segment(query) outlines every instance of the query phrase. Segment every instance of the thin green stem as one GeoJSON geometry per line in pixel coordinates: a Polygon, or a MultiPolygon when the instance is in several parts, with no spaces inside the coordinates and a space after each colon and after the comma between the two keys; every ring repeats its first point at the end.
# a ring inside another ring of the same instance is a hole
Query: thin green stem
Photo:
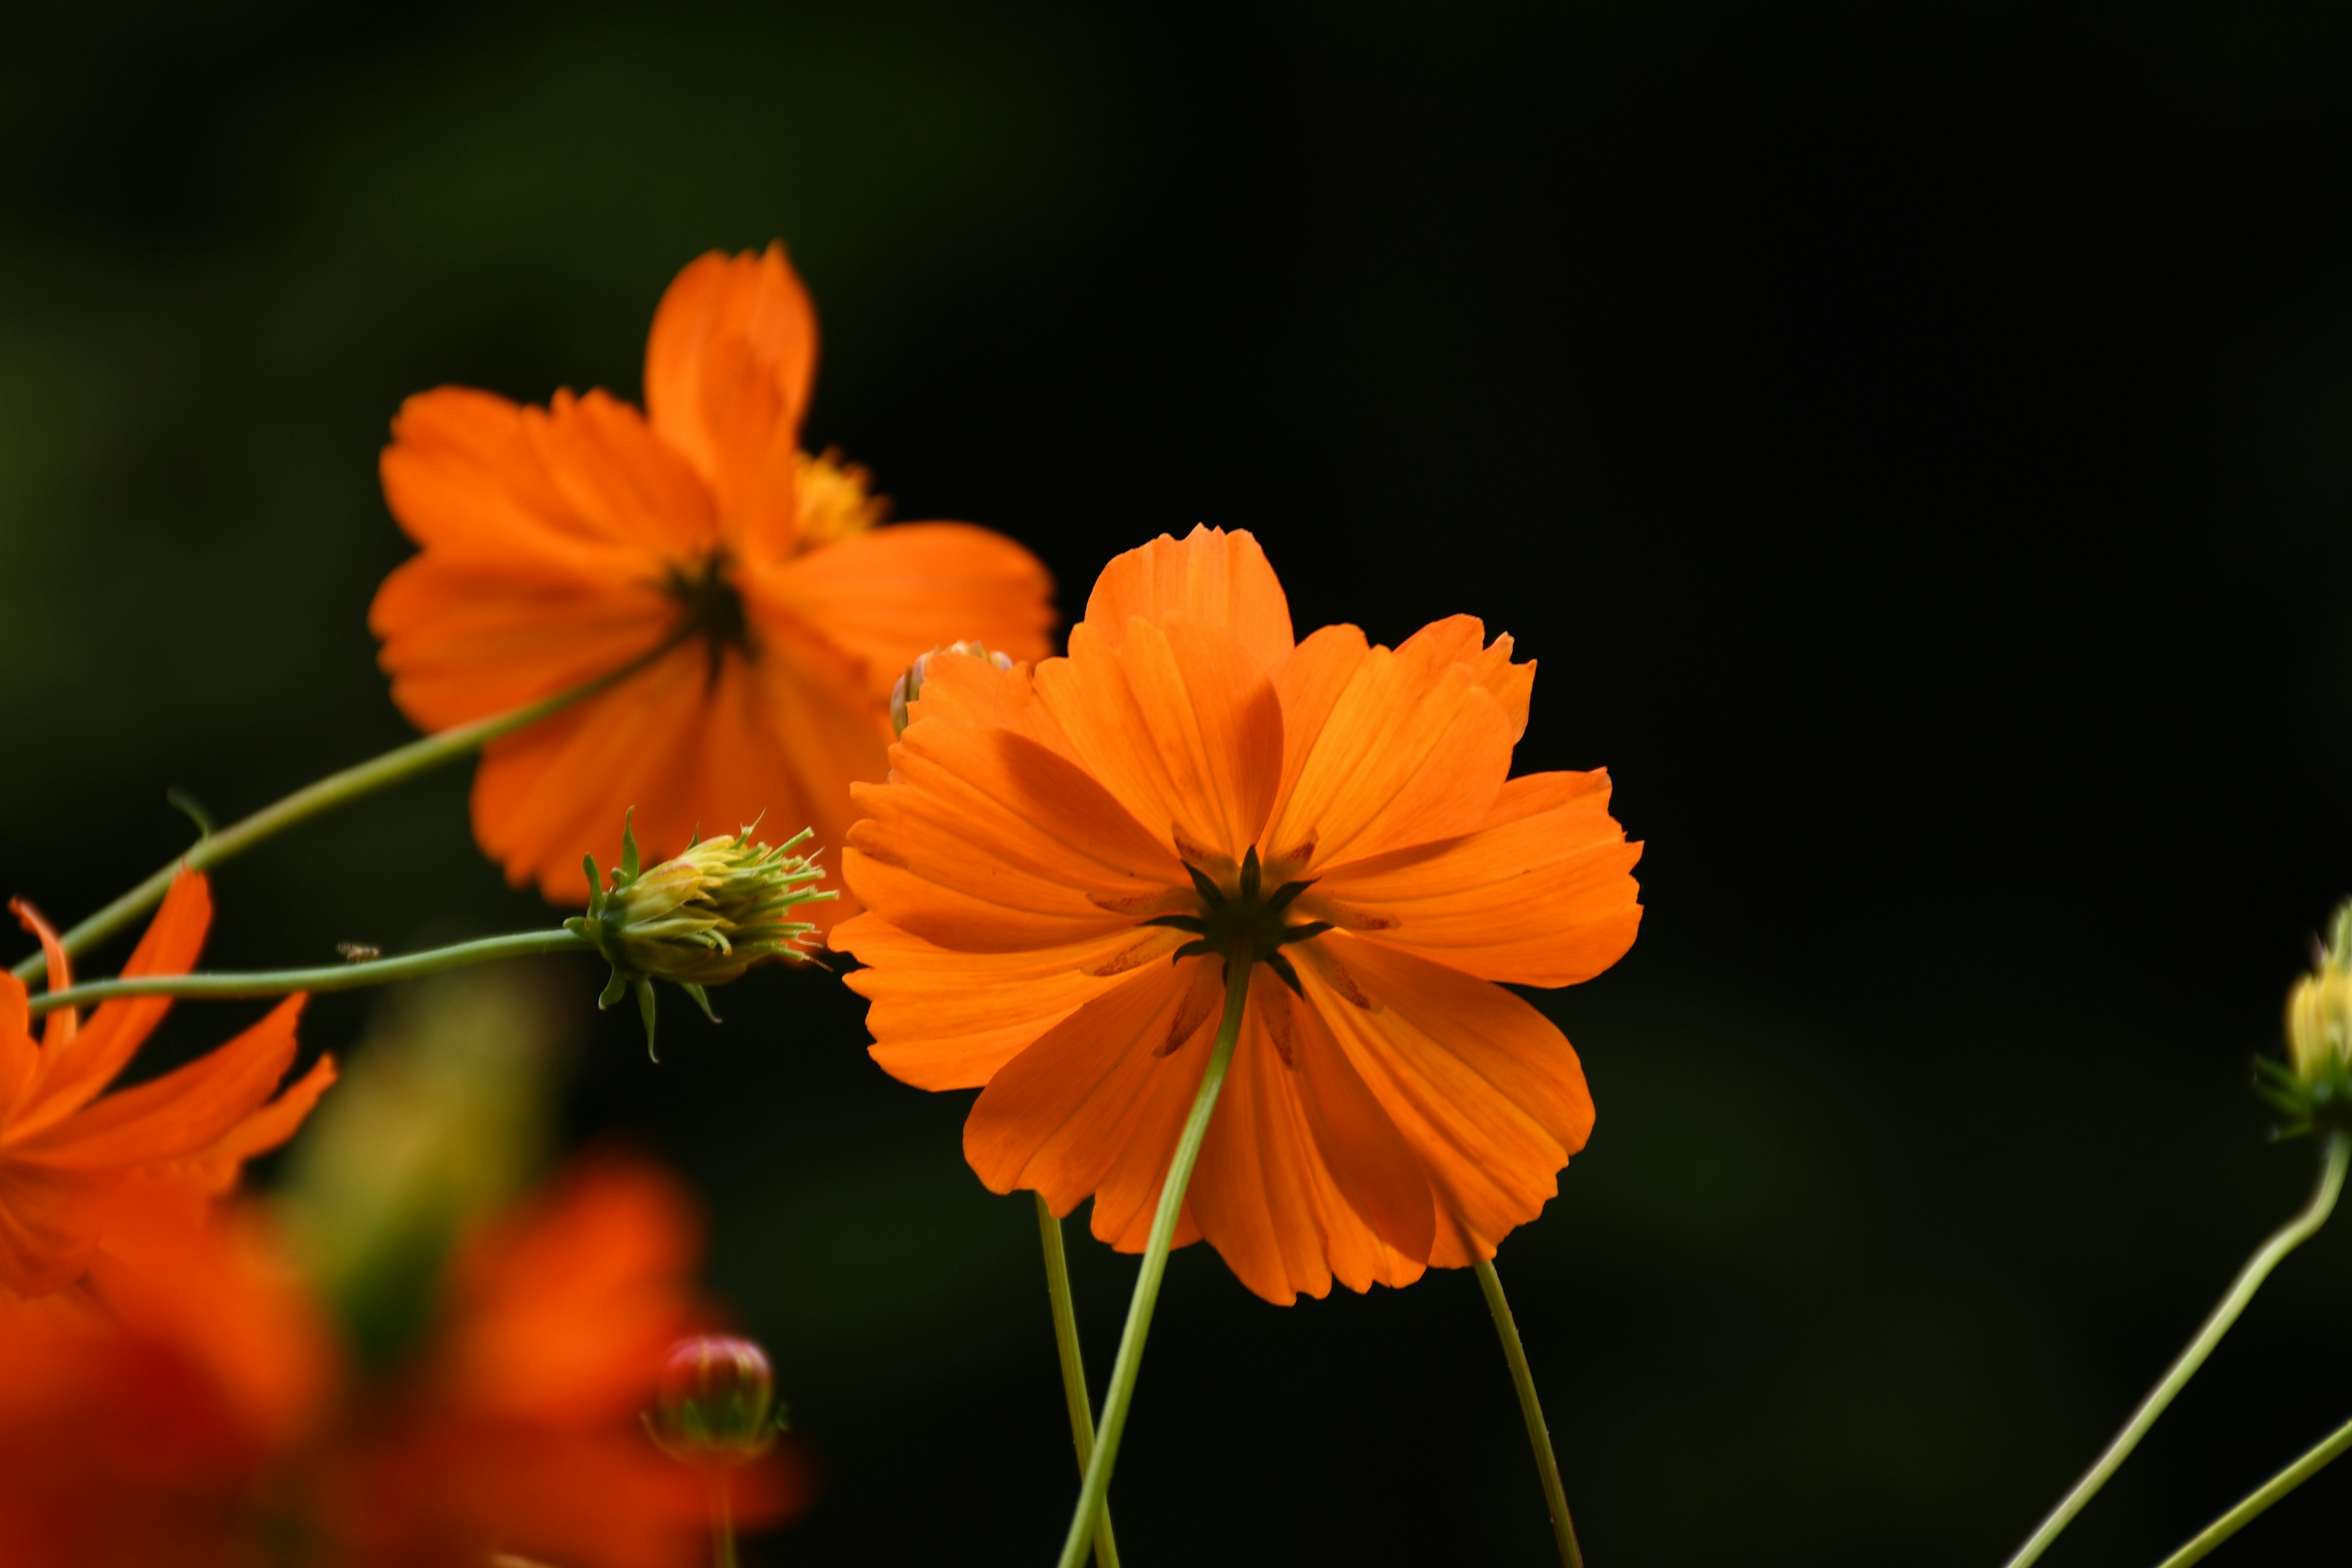
{"type": "MultiPolygon", "coordinates": [[[[207,833],[186,851],[130,890],[63,933],[61,941],[68,955],[77,955],[121,929],[161,902],[182,867],[201,871],[226,861],[290,826],[474,752],[490,742],[536,723],[635,674],[671,650],[688,634],[682,631],[627,665],[562,693],[423,738],[315,782],[224,829],[207,833]]],[[[43,955],[37,952],[17,963],[12,973],[30,986],[42,979],[45,970],[43,955]]]]}
{"type": "Polygon", "coordinates": [[[1583,1560],[1571,1521],[1555,1455],[1525,1351],[1497,1275],[1490,1259],[1477,1262],[1475,1271],[1503,1346],[1542,1484],[1563,1568],[1582,1568],[1583,1560]]]}
{"type": "MultiPolygon", "coordinates": [[[[1034,1194],[1055,1326],[1057,1351],[1077,1465],[1083,1480],[1094,1450],[1094,1424],[1076,1325],[1061,1222],[1041,1193],[1034,1194]]],[[[1120,1568],[1107,1500],[1099,1516],[1093,1540],[1097,1568],[1120,1568]]]]}
{"type": "Polygon", "coordinates": [[[1227,962],[1226,995],[1223,1017],[1192,1104],[1164,1180],[1112,1373],[1094,1450],[1087,1465],[1080,1495],[1059,1560],[1059,1568],[1078,1568],[1085,1558],[1092,1522],[1102,1510],[1129,1406],[1150,1324],[1187,1186],[1233,1055],[1247,998],[1252,955],[1245,941],[1227,962]]]}
{"type": "Polygon", "coordinates": [[[2185,1568],[2201,1559],[2292,1490],[2352,1447],[2352,1424],[2347,1422],[2218,1519],[2164,1562],[2159,1568],[2185,1568]]]}
{"type": "Polygon", "coordinates": [[[738,1563],[730,1477],[724,1468],[714,1468],[709,1473],[709,1486],[712,1539],[712,1556],[714,1568],[737,1568],[738,1563]]]}
{"type": "Polygon", "coordinates": [[[30,998],[28,1012],[36,1016],[59,1007],[88,1005],[118,997],[139,996],[224,999],[351,990],[404,980],[488,962],[547,953],[598,951],[593,942],[564,929],[488,938],[406,955],[316,968],[273,971],[139,976],[92,982],[30,998]]]}
{"type": "Polygon", "coordinates": [[[2007,1568],[2025,1568],[2040,1557],[2126,1458],[2237,1320],[2260,1286],[2278,1263],[2328,1220],[2343,1185],[2352,1142],[2340,1132],[2328,1136],[2320,1182],[2309,1205],[2291,1221],[2271,1236],[2247,1262],[2195,1336],[2099,1458],[2007,1564],[2007,1568]]]}

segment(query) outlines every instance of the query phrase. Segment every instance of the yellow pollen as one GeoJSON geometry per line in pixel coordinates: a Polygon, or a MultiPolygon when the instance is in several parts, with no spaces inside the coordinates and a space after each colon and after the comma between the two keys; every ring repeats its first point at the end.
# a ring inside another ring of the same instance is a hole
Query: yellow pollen
{"type": "Polygon", "coordinates": [[[829,448],[815,457],[803,452],[795,455],[797,531],[794,549],[799,552],[821,547],[868,529],[882,521],[888,510],[887,499],[869,494],[870,474],[863,468],[845,461],[837,448],[829,448]]]}

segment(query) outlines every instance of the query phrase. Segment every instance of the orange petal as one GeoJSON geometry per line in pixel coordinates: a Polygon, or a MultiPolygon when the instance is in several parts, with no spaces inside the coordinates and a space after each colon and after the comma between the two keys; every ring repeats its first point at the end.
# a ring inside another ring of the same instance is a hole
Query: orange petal
{"type": "Polygon", "coordinates": [[[321,1056],[310,1070],[271,1101],[247,1115],[218,1140],[175,1167],[173,1174],[189,1182],[207,1196],[224,1194],[236,1184],[246,1162],[284,1145],[298,1131],[322,1093],[337,1080],[338,1074],[332,1056],[321,1056]]]}
{"type": "Polygon", "coordinates": [[[1185,615],[1172,615],[1164,624],[1130,619],[1124,640],[1111,645],[1088,622],[1072,630],[1070,657],[1041,664],[1035,673],[1036,689],[1086,767],[1139,822],[1184,858],[1220,857],[1234,865],[1260,835],[1281,777],[1284,742],[1280,701],[1265,672],[1234,637],[1185,615]]]}
{"type": "Polygon", "coordinates": [[[306,998],[299,994],[286,999],[258,1023],[219,1048],[163,1077],[108,1095],[69,1118],[34,1135],[8,1139],[7,1159],[56,1171],[84,1172],[127,1169],[182,1160],[207,1148],[271,1096],[292,1062],[297,1047],[295,1026],[306,998]]]}
{"type": "Polygon", "coordinates": [[[1462,663],[1470,668],[1473,679],[1494,694],[1511,721],[1514,744],[1523,736],[1527,725],[1535,667],[1533,660],[1515,664],[1511,659],[1513,642],[1508,635],[1498,636],[1490,647],[1486,644],[1483,625],[1476,617],[1459,615],[1431,624],[1401,645],[1396,651],[1401,658],[1420,661],[1433,670],[1450,663],[1462,663]]]}
{"type": "Polygon", "coordinates": [[[94,1172],[57,1170],[0,1157],[0,1287],[25,1298],[43,1296],[70,1284],[86,1271],[101,1237],[108,1202],[122,1183],[125,1173],[118,1168],[94,1172]]]}
{"type": "Polygon", "coordinates": [[[866,1025],[875,1040],[869,1053],[891,1075],[918,1088],[933,1090],[982,1087],[999,1068],[1084,1004],[1147,963],[1164,963],[1182,934],[1159,930],[1139,935],[1130,927],[1065,947],[1000,953],[958,952],[929,942],[869,913],[835,928],[831,944],[869,965],[845,976],[845,984],[871,1003],[866,1025]]]}
{"type": "Polygon", "coordinates": [[[815,364],[818,334],[813,307],[781,244],[758,255],[709,253],[688,264],[670,285],[656,312],[648,341],[645,378],[646,404],[654,427],[709,484],[732,537],[755,559],[781,559],[791,548],[794,525],[793,458],[815,364]]]}
{"type": "Polygon", "coordinates": [[[1358,663],[1318,731],[1307,738],[1292,728],[1286,743],[1308,749],[1266,835],[1266,859],[1286,868],[1304,860],[1320,874],[1339,864],[1396,847],[1453,837],[1475,829],[1488,813],[1507,773],[1511,749],[1511,721],[1497,700],[1458,662],[1435,668],[1376,647],[1358,663]]]}
{"type": "Polygon", "coordinates": [[[1102,571],[1089,598],[1084,620],[1113,647],[1124,640],[1130,617],[1156,623],[1171,615],[1183,615],[1230,634],[1261,670],[1272,670],[1292,648],[1293,634],[1286,597],[1256,541],[1248,531],[1227,531],[1200,525],[1181,542],[1163,534],[1150,543],[1116,557],[1102,571]]]}
{"type": "Polygon", "coordinates": [[[1552,986],[1580,983],[1609,968],[1629,950],[1640,922],[1639,889],[1631,873],[1642,852],[1609,814],[1606,773],[1549,773],[1511,780],[1493,813],[1505,820],[1465,837],[1353,862],[1332,872],[1314,888],[1300,909],[1306,919],[1332,919],[1364,941],[1398,947],[1491,981],[1552,986]],[[1524,809],[1548,799],[1559,801],[1547,809],[1524,809]]]}
{"type": "MultiPolygon", "coordinates": [[[[122,997],[100,1005],[68,1047],[45,1050],[35,1078],[35,1101],[11,1127],[11,1140],[28,1137],[83,1108],[116,1078],[169,1011],[170,997],[122,997]]],[[[206,877],[182,866],[157,912],[120,973],[126,977],[187,974],[201,951],[213,912],[206,877]]]]}
{"type": "Polygon", "coordinates": [[[1055,623],[1051,577],[1031,552],[1002,535],[967,523],[898,523],[852,534],[771,568],[763,575],[759,591],[802,615],[838,647],[865,663],[874,698],[883,700],[898,675],[920,655],[959,640],[975,639],[1018,660],[1034,661],[1050,652],[1047,633],[1055,623]]]}
{"type": "MultiPolygon", "coordinates": [[[[25,930],[36,937],[43,951],[48,990],[60,992],[72,984],[70,963],[58,932],[27,900],[17,898],[11,900],[8,906],[25,930]]],[[[79,1027],[79,1009],[66,1006],[48,1013],[41,1042],[45,1051],[62,1047],[73,1038],[79,1027]]]]}
{"type": "Polygon", "coordinates": [[[1389,1113],[1421,1161],[1438,1200],[1436,1236],[1428,1261],[1457,1268],[1485,1258],[1510,1229],[1531,1219],[1557,1191],[1557,1173],[1591,1134],[1594,1110],[1576,1054],[1556,1026],[1517,995],[1446,966],[1333,932],[1290,949],[1308,997],[1339,1047],[1389,1113]],[[1370,1002],[1370,1007],[1350,999],[1351,990],[1370,1002]]]}
{"type": "Polygon", "coordinates": [[[909,706],[909,728],[923,722],[1012,731],[1064,757],[1076,761],[1077,756],[1058,722],[1036,694],[1033,670],[1023,665],[1007,671],[984,659],[950,658],[933,662],[919,696],[909,706]]]}
{"type": "Polygon", "coordinates": [[[0,970],[0,1137],[25,1107],[39,1062],[39,1050],[31,1035],[27,988],[11,973],[0,970]]]}

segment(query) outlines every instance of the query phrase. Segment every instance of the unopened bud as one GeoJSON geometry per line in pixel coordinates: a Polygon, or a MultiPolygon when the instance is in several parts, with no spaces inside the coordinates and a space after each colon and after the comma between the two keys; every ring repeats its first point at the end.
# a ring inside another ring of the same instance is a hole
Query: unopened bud
{"type": "Polygon", "coordinates": [[[2317,1129],[2352,1131],[2352,900],[2336,913],[2327,942],[2319,948],[2314,970],[2299,978],[2290,990],[2285,1011],[2286,1063],[2258,1062],[2257,1091],[2282,1113],[2281,1136],[2293,1136],[2317,1129]]]}
{"type": "Polygon", "coordinates": [[[903,734],[909,721],[909,704],[917,700],[934,660],[955,654],[981,658],[1002,670],[1011,670],[1014,661],[1008,654],[990,651],[977,640],[962,640],[922,655],[898,678],[890,694],[889,710],[895,733],[903,734]]]}
{"type": "Polygon", "coordinates": [[[609,1007],[633,989],[637,996],[652,1048],[655,1015],[651,982],[656,978],[677,984],[711,1016],[706,987],[732,981],[762,959],[803,960],[815,925],[791,918],[800,905],[839,896],[814,885],[824,873],[807,856],[790,852],[812,837],[807,829],[778,847],[752,841],[751,826],[733,837],[698,841],[680,855],[640,873],[633,825],[625,826],[623,862],[601,890],[594,858],[585,860],[592,893],[588,912],[565,921],[566,928],[592,942],[614,969],[599,1007],[609,1007]]]}
{"type": "Polygon", "coordinates": [[[733,1336],[706,1335],[682,1340],[668,1352],[658,1380],[656,1407],[646,1419],[656,1444],[682,1462],[703,1467],[731,1467],[747,1463],[763,1454],[785,1425],[782,1409],[775,1404],[772,1367],[761,1348],[752,1342],[733,1336]]]}

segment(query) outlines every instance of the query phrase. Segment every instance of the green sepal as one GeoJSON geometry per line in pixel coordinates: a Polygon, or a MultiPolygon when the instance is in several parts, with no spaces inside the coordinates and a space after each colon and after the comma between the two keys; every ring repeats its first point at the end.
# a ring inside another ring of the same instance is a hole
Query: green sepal
{"type": "Polygon", "coordinates": [[[634,806],[625,812],[625,826],[621,870],[624,881],[634,881],[640,874],[640,858],[638,847],[634,836],[633,825],[634,806]]]}
{"type": "Polygon", "coordinates": [[[618,1003],[628,989],[628,981],[617,967],[613,970],[607,984],[600,994],[598,1000],[599,1010],[608,1010],[618,1003]]]}
{"type": "Polygon", "coordinates": [[[706,987],[700,984],[681,984],[680,988],[694,1000],[708,1020],[714,1024],[720,1022],[713,1010],[706,987]]]}
{"type": "Polygon", "coordinates": [[[639,980],[634,984],[642,1020],[646,1031],[649,1059],[658,1064],[656,1036],[657,1010],[654,988],[649,980],[639,980]]]}

